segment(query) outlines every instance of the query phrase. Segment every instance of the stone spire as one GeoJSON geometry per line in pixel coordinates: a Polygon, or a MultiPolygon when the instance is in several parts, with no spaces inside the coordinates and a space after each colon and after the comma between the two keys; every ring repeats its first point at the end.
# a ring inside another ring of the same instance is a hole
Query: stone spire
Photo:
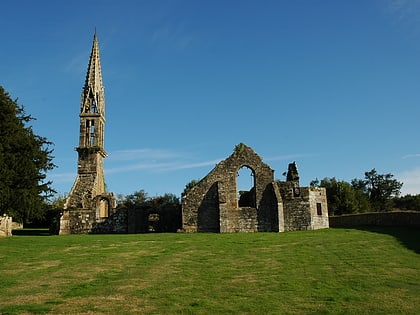
{"type": "Polygon", "coordinates": [[[98,38],[95,31],[93,42],[85,83],[82,91],[80,111],[80,122],[79,145],[76,149],[78,153],[78,174],[72,189],[66,202],[65,208],[70,209],[97,209],[97,218],[103,218],[108,216],[108,210],[114,208],[114,199],[112,194],[106,192],[104,176],[103,160],[107,155],[104,148],[105,108],[105,101],[99,52],[98,38]]]}
{"type": "Polygon", "coordinates": [[[99,51],[98,39],[95,31],[93,42],[87,73],[84,86],[82,90],[80,116],[81,120],[80,131],[80,139],[78,151],[85,148],[96,148],[104,158],[106,154],[104,147],[104,136],[105,114],[105,100],[99,51]]]}
{"type": "Polygon", "coordinates": [[[104,93],[104,89],[102,79],[102,75],[100,59],[98,39],[95,31],[91,53],[85,83],[82,92],[81,111],[86,113],[90,112],[95,113],[101,113],[104,115],[105,104],[104,93]]]}

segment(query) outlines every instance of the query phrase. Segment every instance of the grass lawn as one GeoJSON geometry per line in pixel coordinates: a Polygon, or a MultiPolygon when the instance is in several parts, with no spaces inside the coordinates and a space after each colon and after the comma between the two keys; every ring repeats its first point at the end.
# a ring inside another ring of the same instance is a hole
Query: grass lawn
{"type": "Polygon", "coordinates": [[[382,228],[375,230],[337,229],[299,232],[240,234],[163,234],[109,235],[29,236],[16,236],[0,239],[0,314],[420,314],[420,229],[382,228]]]}

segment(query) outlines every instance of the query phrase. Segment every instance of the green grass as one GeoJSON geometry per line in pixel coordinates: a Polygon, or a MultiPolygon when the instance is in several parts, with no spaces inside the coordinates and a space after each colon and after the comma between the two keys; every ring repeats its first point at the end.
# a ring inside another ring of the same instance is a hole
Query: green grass
{"type": "Polygon", "coordinates": [[[386,228],[373,231],[365,230],[335,229],[302,232],[239,234],[161,234],[38,236],[17,236],[0,239],[0,314],[420,314],[420,230],[386,228]]]}

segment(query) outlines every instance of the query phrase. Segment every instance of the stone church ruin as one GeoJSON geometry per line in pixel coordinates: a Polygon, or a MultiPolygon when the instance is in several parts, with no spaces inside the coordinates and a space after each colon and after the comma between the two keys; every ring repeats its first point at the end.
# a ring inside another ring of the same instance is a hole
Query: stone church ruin
{"type": "Polygon", "coordinates": [[[311,230],[329,227],[326,193],[325,188],[305,187],[300,187],[298,171],[295,163],[289,164],[286,182],[274,180],[274,171],[249,147],[242,143],[237,145],[231,156],[217,164],[215,168],[185,195],[182,201],[183,227],[185,232],[279,232],[295,230],[311,230]],[[251,169],[254,180],[254,186],[248,191],[239,196],[237,186],[237,173],[243,166],[251,169]]]}
{"type": "Polygon", "coordinates": [[[161,225],[176,221],[184,232],[279,232],[295,230],[309,230],[329,227],[326,193],[325,188],[300,187],[298,170],[295,163],[289,164],[286,181],[274,180],[274,171],[249,147],[242,143],[236,146],[232,155],[220,163],[182,198],[182,214],[175,209],[146,210],[132,209],[116,209],[116,201],[113,194],[106,191],[104,176],[103,160],[107,155],[104,146],[105,112],[105,99],[100,60],[98,40],[95,32],[85,83],[82,92],[80,111],[79,145],[76,149],[78,157],[77,177],[65,204],[60,220],[59,234],[102,233],[143,233],[149,231],[158,231],[161,225]],[[238,195],[237,174],[242,167],[249,168],[253,177],[253,188],[238,195]]]}

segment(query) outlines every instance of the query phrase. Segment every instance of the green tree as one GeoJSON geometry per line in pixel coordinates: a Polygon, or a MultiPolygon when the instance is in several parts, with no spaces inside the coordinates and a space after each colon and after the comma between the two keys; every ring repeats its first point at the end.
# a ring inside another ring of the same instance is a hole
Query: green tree
{"type": "Polygon", "coordinates": [[[174,194],[168,193],[163,194],[165,195],[160,196],[156,196],[149,199],[148,202],[152,207],[157,208],[170,204],[177,205],[181,204],[180,203],[179,198],[174,194]]]}
{"type": "Polygon", "coordinates": [[[149,199],[148,194],[143,190],[138,190],[140,191],[136,191],[132,194],[128,195],[124,197],[123,196],[119,196],[120,200],[121,198],[119,206],[123,208],[134,208],[138,206],[142,205],[148,201],[149,199]]]}
{"type": "Polygon", "coordinates": [[[38,219],[44,216],[45,208],[45,200],[55,192],[51,187],[52,181],[46,181],[46,172],[54,168],[51,146],[53,144],[45,138],[35,134],[31,126],[27,126],[34,118],[26,114],[23,107],[18,104],[16,100],[12,100],[8,93],[0,85],[0,215],[7,214],[13,217],[14,221],[18,222],[27,223],[34,219],[38,219]]]}
{"type": "Polygon", "coordinates": [[[365,177],[364,181],[359,181],[359,186],[364,190],[368,197],[370,201],[372,208],[377,211],[387,211],[392,210],[393,206],[393,198],[399,196],[403,183],[396,181],[398,180],[393,179],[393,175],[389,173],[387,174],[378,174],[376,170],[372,169],[371,171],[365,172],[365,177]]]}
{"type": "Polygon", "coordinates": [[[188,195],[186,194],[195,186],[199,183],[199,180],[194,180],[194,179],[192,180],[186,184],[186,185],[182,193],[182,196],[188,195]]]}
{"type": "Polygon", "coordinates": [[[407,194],[407,195],[400,197],[395,197],[394,200],[394,204],[395,208],[402,210],[409,210],[420,211],[420,194],[415,195],[407,194]]]}
{"type": "Polygon", "coordinates": [[[353,188],[351,184],[344,181],[340,181],[335,178],[325,178],[320,181],[316,180],[312,181],[311,186],[318,185],[318,181],[320,187],[326,188],[327,197],[329,213],[331,215],[336,215],[356,213],[365,212],[369,210],[369,202],[364,194],[357,190],[353,188]]]}
{"type": "Polygon", "coordinates": [[[175,232],[182,227],[182,217],[180,200],[176,195],[168,193],[160,196],[149,197],[147,193],[143,190],[135,192],[132,194],[125,197],[119,196],[121,200],[118,208],[122,209],[124,208],[129,210],[127,211],[135,211],[139,216],[142,223],[140,230],[142,232],[148,232],[152,231],[157,232],[175,232]]]}

